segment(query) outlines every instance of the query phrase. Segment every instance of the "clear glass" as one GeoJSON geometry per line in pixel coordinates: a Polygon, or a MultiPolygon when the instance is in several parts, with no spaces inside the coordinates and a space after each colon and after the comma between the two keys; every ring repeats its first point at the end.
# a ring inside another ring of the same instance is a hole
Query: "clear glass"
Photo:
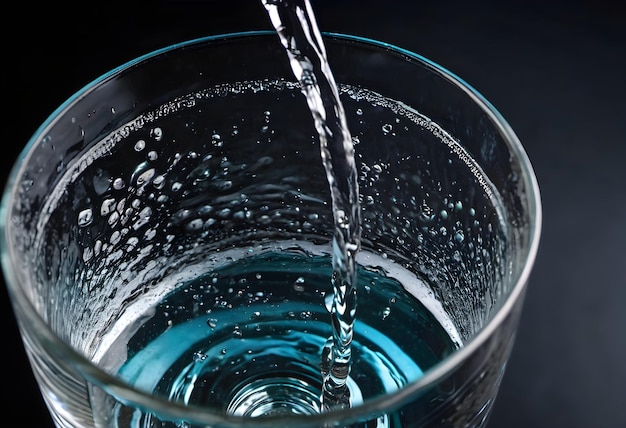
{"type": "MultiPolygon", "coordinates": [[[[202,388],[211,371],[226,373],[225,360],[210,355],[201,333],[174,336],[177,328],[196,321],[209,333],[228,325],[225,354],[241,344],[251,344],[248,353],[273,358],[274,341],[265,345],[253,332],[266,327],[259,320],[294,296],[303,300],[297,311],[281,311],[284,320],[266,321],[271,332],[308,334],[318,328],[324,335],[331,320],[324,315],[324,277],[312,292],[306,288],[314,279],[285,270],[291,294],[281,289],[281,279],[261,283],[267,271],[254,270],[213,287],[228,263],[271,254],[273,263],[318,260],[326,267],[333,233],[329,193],[310,116],[275,33],[257,32],[210,37],[183,43],[146,55],[103,75],[62,104],[32,136],[12,171],[2,200],[2,263],[14,310],[33,370],[55,423],[60,427],[117,426],[373,426],[485,426],[513,343],[529,274],[536,256],[541,224],[540,196],[533,170],[517,137],[494,107],[461,79],[421,56],[384,43],[351,36],[324,34],[328,57],[344,103],[358,158],[363,219],[362,273],[399,278],[408,294],[441,315],[437,319],[450,334],[448,344],[428,344],[440,353],[417,374],[399,373],[383,393],[367,392],[349,409],[318,413],[315,394],[305,391],[295,406],[271,405],[265,416],[260,393],[246,389],[248,381],[272,377],[252,362],[234,378],[230,398],[211,401],[212,387],[202,388]],[[158,373],[157,364],[130,378],[119,368],[141,353],[135,344],[151,339],[150,334],[169,334],[168,348],[203,342],[202,350],[173,356],[184,361],[196,385],[179,391],[158,389],[145,374],[158,373]],[[203,285],[182,291],[185,282],[205,274],[203,285]],[[158,333],[144,332],[144,322],[159,328],[158,333]]],[[[374,322],[387,341],[369,355],[392,359],[387,348],[406,349],[425,340],[412,326],[411,309],[398,318],[402,292],[379,288],[374,280],[359,289],[357,319],[374,322]]],[[[293,370],[290,385],[274,389],[285,403],[306,389],[293,370]]],[[[376,341],[363,345],[374,330],[358,327],[356,339],[364,356],[376,341]]],[[[315,378],[313,360],[305,377],[315,378]]],[[[359,383],[356,362],[351,375],[359,383]]]]}

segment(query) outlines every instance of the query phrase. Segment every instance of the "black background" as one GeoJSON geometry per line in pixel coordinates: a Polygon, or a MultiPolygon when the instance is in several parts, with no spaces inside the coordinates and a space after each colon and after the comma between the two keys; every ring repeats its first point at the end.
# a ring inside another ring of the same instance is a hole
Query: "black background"
{"type": "MultiPolygon", "coordinates": [[[[543,197],[544,225],[539,254],[531,277],[518,336],[489,427],[626,428],[626,16],[618,2],[596,1],[377,1],[311,0],[321,29],[375,38],[417,52],[453,71],[489,99],[515,129],[533,162],[543,197]]],[[[43,120],[66,98],[104,72],[139,55],[170,44],[202,36],[242,30],[271,29],[270,23],[259,1],[252,0],[223,2],[207,1],[158,1],[140,5],[86,2],[65,6],[61,4],[23,2],[3,11],[3,50],[2,73],[5,96],[1,130],[3,180],[21,148],[43,120]]],[[[2,287],[3,354],[5,370],[2,398],[3,420],[19,421],[21,426],[52,427],[27,364],[4,287],[2,287]]]]}

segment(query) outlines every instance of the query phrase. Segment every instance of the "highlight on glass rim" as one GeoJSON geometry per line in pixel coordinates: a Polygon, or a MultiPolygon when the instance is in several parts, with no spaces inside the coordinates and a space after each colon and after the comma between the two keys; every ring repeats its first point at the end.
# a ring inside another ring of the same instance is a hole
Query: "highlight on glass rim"
{"type": "Polygon", "coordinates": [[[275,31],[221,34],[163,47],[104,74],[65,101],[34,134],[14,166],[3,194],[0,239],[3,271],[27,354],[52,419],[57,427],[239,427],[243,426],[486,427],[513,341],[540,235],[541,207],[537,181],[521,143],[500,113],[472,87],[448,70],[413,52],[364,37],[322,32],[316,22],[312,1],[260,0],[275,31]]]}

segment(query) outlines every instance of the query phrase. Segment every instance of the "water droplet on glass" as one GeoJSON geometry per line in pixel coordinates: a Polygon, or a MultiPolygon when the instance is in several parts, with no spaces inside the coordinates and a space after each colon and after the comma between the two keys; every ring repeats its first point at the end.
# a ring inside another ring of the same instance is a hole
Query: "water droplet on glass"
{"type": "Polygon", "coordinates": [[[185,228],[187,231],[192,231],[201,230],[203,225],[203,220],[201,219],[194,219],[187,223],[187,224],[185,228]]]}
{"type": "Polygon", "coordinates": [[[229,217],[232,211],[230,208],[225,208],[217,212],[217,215],[221,218],[225,218],[229,217]]]}
{"type": "Polygon", "coordinates": [[[82,259],[83,257],[83,261],[85,262],[89,261],[92,258],[93,254],[93,253],[92,249],[88,247],[84,249],[82,259]]]}
{"type": "Polygon", "coordinates": [[[91,207],[80,212],[78,216],[78,223],[79,227],[85,227],[91,224],[93,220],[93,213],[91,207]]]}
{"type": "Polygon", "coordinates": [[[153,138],[157,141],[159,141],[162,139],[163,135],[162,129],[158,127],[152,129],[150,133],[153,138]]]}
{"type": "Polygon", "coordinates": [[[119,178],[116,178],[113,182],[113,188],[116,190],[120,190],[124,188],[125,187],[125,183],[123,179],[119,178]]]}
{"type": "Polygon", "coordinates": [[[294,283],[293,287],[295,291],[297,291],[301,292],[305,290],[304,283],[305,283],[305,279],[302,277],[298,277],[294,283]]]}
{"type": "Polygon", "coordinates": [[[388,307],[385,307],[382,312],[382,319],[384,320],[390,315],[391,311],[392,310],[388,307]]]}
{"type": "Polygon", "coordinates": [[[121,237],[121,235],[120,231],[116,230],[111,234],[109,241],[112,245],[116,245],[120,241],[121,237]]]}
{"type": "Polygon", "coordinates": [[[113,211],[108,218],[107,223],[112,226],[118,221],[120,216],[118,212],[117,211],[113,211]]]}
{"type": "Polygon", "coordinates": [[[108,191],[111,177],[106,171],[100,170],[93,178],[92,180],[95,192],[99,195],[101,195],[108,191]]]}
{"type": "Polygon", "coordinates": [[[333,307],[334,307],[333,303],[334,297],[333,298],[333,293],[329,293],[324,297],[325,301],[325,304],[326,308],[329,313],[333,313],[334,311],[333,307]]]}
{"type": "Polygon", "coordinates": [[[150,217],[152,214],[152,210],[150,207],[146,207],[139,213],[139,217],[138,219],[133,225],[133,229],[136,230],[143,226],[144,225],[149,221],[150,217]]]}
{"type": "Polygon", "coordinates": [[[427,205],[425,201],[424,201],[420,207],[420,218],[424,221],[429,221],[433,220],[434,216],[435,216],[434,211],[431,207],[427,205]]]}
{"type": "Polygon", "coordinates": [[[200,351],[198,351],[194,353],[193,357],[193,361],[197,363],[198,362],[200,362],[206,359],[207,357],[207,355],[200,351]]]}

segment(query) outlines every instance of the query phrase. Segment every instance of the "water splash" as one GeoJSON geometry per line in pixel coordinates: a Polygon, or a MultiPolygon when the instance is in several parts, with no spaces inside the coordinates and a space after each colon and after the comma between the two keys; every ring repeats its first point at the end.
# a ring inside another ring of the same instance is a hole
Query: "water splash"
{"type": "Polygon", "coordinates": [[[310,2],[306,0],[261,0],[286,52],[293,72],[300,85],[314,120],[320,143],[321,155],[331,193],[334,219],[332,298],[326,305],[331,315],[333,332],[322,356],[322,370],[323,382],[322,401],[324,410],[350,407],[349,391],[346,383],[350,373],[351,361],[351,347],[356,310],[356,275],[355,258],[360,246],[361,227],[357,175],[353,144],[336,84],[327,60],[325,47],[310,2]]]}

